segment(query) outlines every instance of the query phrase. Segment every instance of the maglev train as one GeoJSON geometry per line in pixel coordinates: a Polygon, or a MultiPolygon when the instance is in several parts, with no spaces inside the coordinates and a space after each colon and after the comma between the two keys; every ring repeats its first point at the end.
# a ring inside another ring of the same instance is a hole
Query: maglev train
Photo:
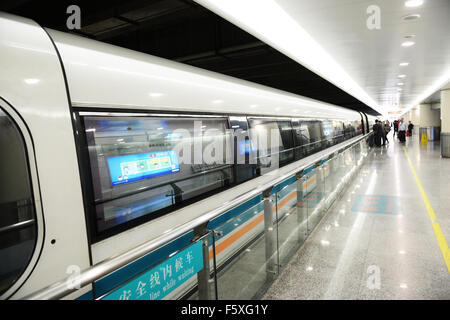
{"type": "MultiPolygon", "coordinates": [[[[250,190],[262,179],[271,179],[269,173],[330,147],[369,132],[374,118],[365,114],[160,58],[42,27],[31,20],[0,12],[0,178],[0,298],[5,299],[19,299],[68,276],[75,267],[81,270],[163,234],[250,190]],[[189,153],[195,161],[181,161],[189,153]],[[268,142],[260,147],[256,142],[266,138],[268,142]],[[181,144],[190,148],[176,149],[181,144]],[[201,158],[206,153],[211,159],[201,158]]],[[[143,263],[119,271],[71,294],[67,298],[92,299],[100,296],[140,272],[143,263]]],[[[237,248],[239,243],[229,237],[221,246],[221,250],[237,248]]],[[[146,257],[147,265],[167,256],[162,252],[146,257]]],[[[182,243],[173,243],[167,252],[175,252],[182,243]]]]}

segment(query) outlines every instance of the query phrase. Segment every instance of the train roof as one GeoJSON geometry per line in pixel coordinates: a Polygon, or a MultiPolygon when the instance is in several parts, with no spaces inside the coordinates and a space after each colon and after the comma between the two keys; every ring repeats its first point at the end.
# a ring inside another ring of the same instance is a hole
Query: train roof
{"type": "Polygon", "coordinates": [[[253,83],[142,53],[112,45],[62,32],[47,29],[61,56],[67,77],[72,104],[76,106],[93,107],[102,107],[128,109],[184,111],[190,112],[285,116],[339,119],[352,120],[361,118],[358,112],[253,83]]]}
{"type": "MultiPolygon", "coordinates": [[[[21,48],[21,60],[40,61],[34,57],[40,54],[39,50],[50,53],[50,47],[47,43],[40,45],[35,42],[44,40],[46,31],[57,48],[64,67],[71,102],[73,106],[92,108],[169,111],[174,112],[189,112],[227,114],[240,114],[260,116],[300,117],[348,120],[359,120],[361,115],[356,111],[337,106],[228,76],[112,45],[63,32],[43,28],[31,20],[2,13],[0,17],[3,25],[9,32],[8,38],[17,40],[14,44],[14,49],[21,48]],[[22,34],[26,28],[28,34],[22,34]]],[[[46,70],[46,65],[33,65],[36,72],[50,77],[49,72],[54,72],[54,68],[46,70]]],[[[3,47],[9,47],[9,42],[4,41],[3,47]]],[[[15,71],[21,68],[16,62],[15,71]]]]}

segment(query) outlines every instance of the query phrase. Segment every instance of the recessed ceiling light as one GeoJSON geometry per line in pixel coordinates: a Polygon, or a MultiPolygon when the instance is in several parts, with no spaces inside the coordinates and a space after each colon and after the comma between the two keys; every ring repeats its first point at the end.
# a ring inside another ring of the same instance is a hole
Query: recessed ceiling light
{"type": "Polygon", "coordinates": [[[420,18],[420,14],[409,14],[411,15],[407,15],[403,17],[402,18],[402,19],[407,21],[414,20],[420,18]]]}
{"type": "Polygon", "coordinates": [[[398,78],[404,78],[407,76],[403,74],[402,75],[398,75],[398,78]]]}
{"type": "Polygon", "coordinates": [[[217,104],[221,103],[224,101],[222,100],[213,100],[212,103],[217,104]]]}
{"type": "Polygon", "coordinates": [[[397,85],[402,86],[405,84],[401,82],[400,82],[398,83],[397,84],[397,85]]]}
{"type": "Polygon", "coordinates": [[[416,43],[412,41],[406,41],[401,44],[403,47],[409,47],[414,45],[416,43]]]}
{"type": "Polygon", "coordinates": [[[417,7],[422,5],[423,4],[423,0],[409,0],[405,2],[405,6],[408,7],[417,7]]]}
{"type": "Polygon", "coordinates": [[[403,62],[398,65],[402,66],[407,66],[410,64],[407,62],[403,62]]]}

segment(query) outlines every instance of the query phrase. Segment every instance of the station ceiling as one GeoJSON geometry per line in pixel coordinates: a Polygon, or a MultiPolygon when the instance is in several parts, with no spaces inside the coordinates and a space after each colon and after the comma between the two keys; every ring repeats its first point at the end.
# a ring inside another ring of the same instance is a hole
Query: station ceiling
{"type": "Polygon", "coordinates": [[[450,79],[450,0],[284,0],[195,0],[195,1],[247,31],[318,74],[381,113],[386,115],[395,110],[404,113],[423,102],[435,92],[442,89],[450,79]]]}
{"type": "Polygon", "coordinates": [[[2,0],[0,4],[0,10],[35,20],[42,26],[57,30],[74,33],[97,40],[206,69],[333,104],[376,115],[378,112],[318,75],[265,43],[191,0],[122,0],[72,1],[2,0]],[[67,29],[66,22],[70,14],[66,13],[67,7],[74,4],[81,8],[81,30],[72,30],[67,29]]]}

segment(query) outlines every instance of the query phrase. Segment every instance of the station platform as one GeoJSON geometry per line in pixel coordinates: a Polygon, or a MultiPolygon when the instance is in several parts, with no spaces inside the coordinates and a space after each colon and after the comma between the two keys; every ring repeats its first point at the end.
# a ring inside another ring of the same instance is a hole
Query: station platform
{"type": "Polygon", "coordinates": [[[422,144],[417,134],[411,137],[403,144],[392,137],[392,131],[389,135],[389,144],[371,152],[368,159],[341,198],[335,202],[321,222],[290,261],[262,299],[446,299],[450,299],[450,251],[447,244],[450,239],[450,194],[448,190],[450,178],[450,159],[440,158],[440,145],[438,141],[422,144]]]}

